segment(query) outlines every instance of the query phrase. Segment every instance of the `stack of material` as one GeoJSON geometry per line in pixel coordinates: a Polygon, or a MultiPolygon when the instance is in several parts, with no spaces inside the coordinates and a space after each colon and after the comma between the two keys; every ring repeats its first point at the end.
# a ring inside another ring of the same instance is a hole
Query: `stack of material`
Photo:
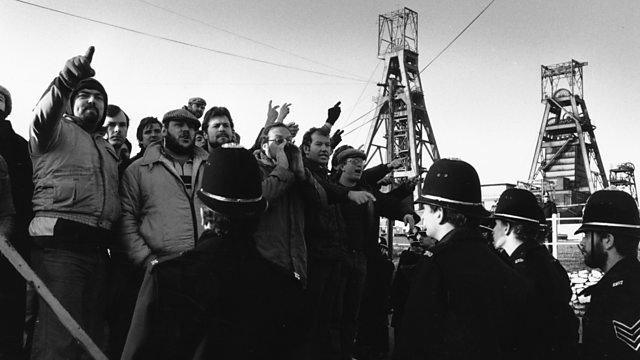
{"type": "Polygon", "coordinates": [[[577,316],[581,317],[583,316],[587,305],[590,301],[590,296],[579,295],[586,288],[597,283],[603,276],[602,272],[595,270],[581,270],[568,273],[570,279],[572,291],[571,305],[576,313],[577,316]]]}

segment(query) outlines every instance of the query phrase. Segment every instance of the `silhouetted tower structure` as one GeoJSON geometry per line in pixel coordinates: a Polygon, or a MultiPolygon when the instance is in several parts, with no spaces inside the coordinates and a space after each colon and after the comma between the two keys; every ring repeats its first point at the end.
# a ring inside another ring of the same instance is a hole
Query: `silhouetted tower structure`
{"type": "Polygon", "coordinates": [[[555,202],[559,205],[584,204],[591,193],[608,186],[608,181],[594,133],[595,126],[592,125],[583,94],[583,68],[588,63],[572,60],[567,62],[541,67],[541,101],[545,106],[544,112],[529,175],[529,183],[540,184],[542,191],[553,190],[555,202]]]}
{"type": "Polygon", "coordinates": [[[610,184],[621,190],[628,192],[635,200],[637,204],[640,204],[638,197],[638,195],[635,177],[635,165],[629,162],[618,165],[616,168],[610,169],[610,177],[609,175],[610,184]]]}
{"type": "MultiPolygon", "coordinates": [[[[382,87],[377,102],[375,121],[371,125],[365,143],[365,150],[368,164],[379,153],[381,162],[389,162],[397,158],[405,159],[403,167],[393,172],[396,178],[419,176],[434,161],[440,158],[440,156],[425,104],[418,63],[418,15],[415,11],[405,8],[379,16],[378,29],[378,57],[385,62],[382,87]],[[377,135],[382,135],[384,144],[376,144],[377,135]]],[[[416,188],[416,194],[420,188],[420,183],[416,188]]]]}

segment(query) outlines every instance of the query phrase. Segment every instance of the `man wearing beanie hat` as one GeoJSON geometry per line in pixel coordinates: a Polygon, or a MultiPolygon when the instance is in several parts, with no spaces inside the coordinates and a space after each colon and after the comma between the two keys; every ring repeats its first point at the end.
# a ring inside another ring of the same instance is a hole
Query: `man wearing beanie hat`
{"type": "MultiPolygon", "coordinates": [[[[120,212],[118,193],[117,155],[112,147],[97,131],[104,122],[108,103],[106,91],[100,83],[92,77],[95,73],[91,66],[94,48],[90,47],[84,55],[71,58],[46,90],[34,110],[35,117],[31,125],[29,145],[33,163],[35,188],[32,202],[35,215],[29,229],[36,245],[32,262],[35,270],[54,295],[96,343],[101,343],[105,302],[107,264],[107,248],[113,239],[112,230],[120,212]]],[[[32,359],[79,359],[85,352],[63,326],[45,302],[40,300],[32,351],[32,359]]]]}
{"type": "Polygon", "coordinates": [[[640,263],[638,259],[638,246],[640,238],[640,217],[637,204],[628,193],[616,190],[601,190],[592,194],[585,205],[581,226],[575,233],[585,233],[580,246],[587,266],[600,269],[605,273],[598,283],[587,288],[581,295],[590,296],[590,301],[583,319],[583,354],[585,359],[640,359],[640,263]]]}
{"type": "MultiPolygon", "coordinates": [[[[28,228],[33,215],[31,202],[33,193],[32,172],[32,164],[29,155],[28,142],[14,131],[10,121],[6,118],[11,114],[12,106],[12,100],[9,91],[0,85],[0,155],[6,162],[10,184],[10,190],[13,200],[13,206],[16,212],[14,230],[8,238],[11,243],[25,259],[29,259],[30,243],[28,228]]],[[[24,280],[14,268],[3,258],[0,262],[0,305],[0,319],[7,319],[0,323],[0,359],[10,358],[13,350],[21,348],[25,311],[25,285],[24,280]]]]}
{"type": "Polygon", "coordinates": [[[493,243],[495,247],[506,252],[508,263],[532,285],[531,311],[536,324],[538,337],[535,350],[539,358],[563,360],[577,358],[578,327],[578,321],[573,310],[569,305],[572,293],[567,273],[557,259],[553,258],[546,248],[541,243],[545,237],[540,228],[545,220],[543,213],[534,195],[529,190],[513,188],[506,190],[501,194],[492,217],[495,222],[493,229],[493,243]]]}
{"type": "Polygon", "coordinates": [[[527,299],[528,293],[525,281],[490,249],[481,235],[478,227],[479,219],[488,215],[482,204],[479,178],[474,168],[468,163],[458,160],[441,159],[435,162],[427,172],[419,202],[425,204],[423,216],[426,234],[438,241],[421,260],[416,271],[411,291],[406,303],[400,328],[402,335],[396,345],[394,359],[526,359],[531,350],[527,343],[533,339],[527,314],[527,299]]]}

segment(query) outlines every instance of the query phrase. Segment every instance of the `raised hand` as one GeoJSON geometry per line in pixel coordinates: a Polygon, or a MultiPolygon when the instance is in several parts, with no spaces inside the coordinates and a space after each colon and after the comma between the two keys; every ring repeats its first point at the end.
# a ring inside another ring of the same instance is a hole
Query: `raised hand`
{"type": "Polygon", "coordinates": [[[265,128],[266,127],[276,122],[276,120],[279,116],[278,111],[279,106],[280,105],[272,106],[272,100],[270,100],[268,104],[267,119],[265,124],[265,128]]]}
{"type": "Polygon", "coordinates": [[[341,103],[339,100],[333,107],[328,109],[328,114],[326,122],[332,125],[334,125],[340,115],[341,111],[340,105],[341,103]]]}
{"type": "Polygon", "coordinates": [[[293,104],[289,103],[286,103],[286,102],[281,106],[280,111],[280,112],[275,122],[284,122],[282,121],[286,118],[290,111],[290,106],[293,104]]]}
{"type": "Polygon", "coordinates": [[[342,138],[341,136],[344,132],[344,130],[336,130],[330,139],[332,149],[335,149],[340,142],[342,142],[342,138]]]}
{"type": "Polygon", "coordinates": [[[287,124],[286,125],[289,130],[291,134],[291,139],[295,138],[295,137],[299,131],[299,125],[294,122],[291,122],[287,124]]]}
{"type": "Polygon", "coordinates": [[[95,71],[91,68],[91,64],[95,48],[90,46],[84,55],[76,56],[68,60],[60,73],[60,76],[65,83],[70,88],[74,88],[77,84],[77,83],[86,78],[92,77],[95,75],[95,71]]]}
{"type": "Polygon", "coordinates": [[[286,154],[284,150],[284,148],[287,144],[287,142],[283,142],[282,144],[276,145],[275,156],[277,165],[282,167],[286,169],[289,169],[289,162],[286,154]]]}

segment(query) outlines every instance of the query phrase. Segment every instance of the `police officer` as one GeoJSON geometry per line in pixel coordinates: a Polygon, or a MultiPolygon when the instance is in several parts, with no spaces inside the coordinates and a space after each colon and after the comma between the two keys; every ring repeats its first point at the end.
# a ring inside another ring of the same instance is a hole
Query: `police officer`
{"type": "Polygon", "coordinates": [[[640,359],[640,264],[638,260],[638,245],[640,237],[640,218],[637,205],[629,194],[616,190],[600,190],[590,196],[584,210],[582,226],[575,232],[585,234],[580,246],[587,266],[600,269],[605,273],[601,280],[584,291],[582,295],[591,295],[591,300],[583,320],[583,342],[585,359],[640,359]]]}
{"type": "Polygon", "coordinates": [[[553,258],[541,243],[543,235],[539,229],[545,220],[534,195],[526,189],[508,189],[501,194],[492,218],[496,221],[493,230],[493,244],[496,249],[502,249],[508,256],[507,260],[526,280],[533,291],[531,300],[533,319],[538,327],[535,351],[539,358],[568,360],[577,357],[577,319],[569,304],[572,293],[567,273],[557,259],[553,258]]]}
{"type": "Polygon", "coordinates": [[[471,165],[459,160],[442,159],[435,162],[427,172],[419,202],[426,204],[423,214],[426,235],[436,239],[437,243],[420,260],[405,307],[405,311],[400,328],[402,335],[398,340],[393,359],[527,359],[531,349],[524,344],[531,336],[526,312],[528,308],[525,282],[513,269],[500,259],[482,238],[478,228],[479,219],[489,215],[482,205],[480,183],[477,173],[471,165]]]}

